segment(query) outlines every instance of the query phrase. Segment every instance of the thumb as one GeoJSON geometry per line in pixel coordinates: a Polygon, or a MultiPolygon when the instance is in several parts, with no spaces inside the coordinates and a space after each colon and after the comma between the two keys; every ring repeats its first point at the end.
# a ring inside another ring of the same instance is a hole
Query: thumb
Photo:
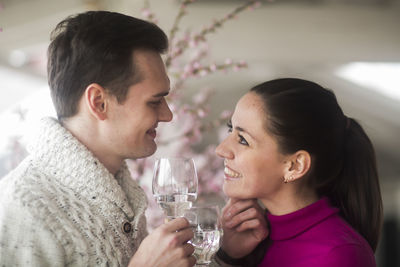
{"type": "Polygon", "coordinates": [[[265,239],[269,234],[269,229],[266,227],[262,225],[260,225],[260,226],[253,230],[253,234],[254,238],[258,241],[261,241],[265,239]]]}

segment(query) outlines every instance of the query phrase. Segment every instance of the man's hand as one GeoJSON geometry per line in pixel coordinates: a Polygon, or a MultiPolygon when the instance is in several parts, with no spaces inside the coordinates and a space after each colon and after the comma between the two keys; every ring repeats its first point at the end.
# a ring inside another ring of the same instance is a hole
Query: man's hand
{"type": "Polygon", "coordinates": [[[128,267],[139,266],[145,266],[158,267],[169,266],[186,267],[195,265],[196,260],[192,254],[194,251],[194,247],[186,242],[193,238],[193,232],[189,226],[189,222],[184,218],[178,218],[162,225],[155,230],[143,240],[137,251],[131,260],[128,267]]]}
{"type": "Polygon", "coordinates": [[[253,251],[259,243],[267,237],[269,233],[263,209],[260,206],[255,199],[248,200],[230,199],[222,211],[222,222],[224,234],[223,235],[222,249],[232,258],[241,258],[247,255],[253,251]]]}

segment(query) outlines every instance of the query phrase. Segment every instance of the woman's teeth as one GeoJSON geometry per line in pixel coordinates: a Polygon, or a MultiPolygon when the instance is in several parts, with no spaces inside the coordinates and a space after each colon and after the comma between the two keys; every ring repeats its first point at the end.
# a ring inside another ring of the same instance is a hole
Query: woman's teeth
{"type": "Polygon", "coordinates": [[[224,173],[229,177],[235,178],[239,178],[243,176],[242,175],[238,173],[233,171],[227,167],[224,168],[224,173]]]}

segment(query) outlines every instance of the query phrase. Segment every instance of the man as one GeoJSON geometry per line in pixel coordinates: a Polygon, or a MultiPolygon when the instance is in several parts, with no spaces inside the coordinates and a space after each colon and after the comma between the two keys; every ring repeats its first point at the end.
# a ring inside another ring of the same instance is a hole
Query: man
{"type": "Polygon", "coordinates": [[[147,203],[143,190],[131,178],[124,160],[151,156],[156,150],[155,140],[158,123],[171,121],[172,115],[165,99],[170,89],[169,80],[160,55],[168,46],[167,36],[155,25],[126,15],[103,11],[92,11],[70,17],[59,23],[52,34],[52,40],[48,50],[48,78],[53,102],[59,119],[44,118],[36,143],[30,148],[30,155],[13,171],[0,181],[0,263],[4,266],[127,266],[129,262],[133,266],[194,266],[193,246],[187,243],[193,236],[186,219],[180,218],[162,225],[149,235],[146,230],[145,210],[147,203]]]}

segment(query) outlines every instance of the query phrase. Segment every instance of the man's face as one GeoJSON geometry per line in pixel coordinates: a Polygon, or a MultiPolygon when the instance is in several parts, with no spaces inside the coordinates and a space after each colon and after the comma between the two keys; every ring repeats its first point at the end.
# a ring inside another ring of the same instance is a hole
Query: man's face
{"type": "Polygon", "coordinates": [[[170,82],[166,73],[163,61],[158,53],[148,50],[139,50],[134,52],[135,66],[142,77],[142,81],[131,86],[128,91],[125,101],[121,104],[118,103],[116,98],[112,97],[108,105],[109,112],[108,119],[103,122],[107,123],[106,132],[106,137],[112,156],[116,156],[120,159],[135,159],[150,156],[155,152],[157,147],[155,142],[156,130],[159,122],[167,122],[172,120],[172,114],[166,102],[165,97],[169,92],[170,88],[170,82]]]}

